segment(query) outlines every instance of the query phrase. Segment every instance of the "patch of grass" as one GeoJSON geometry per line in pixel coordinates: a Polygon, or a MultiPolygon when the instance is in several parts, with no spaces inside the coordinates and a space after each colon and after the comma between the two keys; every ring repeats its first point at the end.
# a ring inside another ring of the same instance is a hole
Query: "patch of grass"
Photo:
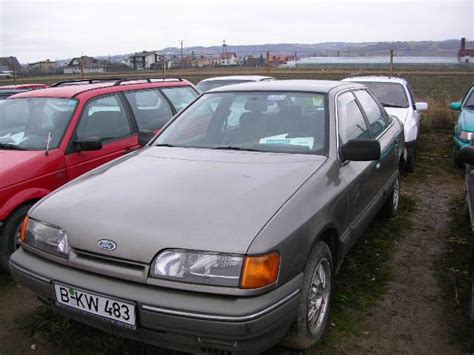
{"type": "Polygon", "coordinates": [[[444,94],[446,95],[436,98],[429,97],[425,100],[428,102],[428,111],[424,115],[423,124],[424,128],[433,129],[453,129],[456,119],[456,115],[454,111],[450,110],[450,103],[455,100],[452,95],[444,94]]]}
{"type": "Polygon", "coordinates": [[[333,353],[337,351],[346,335],[355,335],[362,334],[361,324],[366,318],[370,310],[385,294],[388,282],[393,279],[393,271],[390,263],[397,243],[404,236],[404,232],[410,225],[409,216],[415,209],[415,199],[402,194],[400,215],[394,219],[387,219],[380,216],[373,221],[347,256],[341,269],[335,280],[334,294],[327,332],[320,343],[307,353],[333,353]]]}
{"type": "Polygon", "coordinates": [[[473,274],[472,273],[472,253],[473,233],[471,230],[470,222],[464,206],[464,202],[457,199],[451,199],[450,203],[449,224],[448,228],[444,235],[446,246],[443,256],[438,262],[436,266],[436,275],[438,279],[443,298],[444,314],[448,322],[449,335],[450,339],[453,343],[461,344],[466,352],[474,353],[474,322],[468,318],[473,274]]]}
{"type": "Polygon", "coordinates": [[[11,277],[10,274],[0,270],[0,292],[12,287],[16,284],[15,283],[11,277]]]}

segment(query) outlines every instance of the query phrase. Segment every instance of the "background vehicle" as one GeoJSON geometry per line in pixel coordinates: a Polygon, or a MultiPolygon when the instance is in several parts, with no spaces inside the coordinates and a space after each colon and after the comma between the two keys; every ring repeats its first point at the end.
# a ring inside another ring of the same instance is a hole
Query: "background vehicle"
{"type": "Polygon", "coordinates": [[[241,84],[215,89],[206,93],[175,117],[146,148],[98,169],[56,191],[30,210],[23,229],[22,246],[10,259],[11,273],[17,281],[31,289],[53,306],[61,302],[63,312],[69,316],[104,329],[110,329],[109,320],[115,322],[114,330],[125,336],[191,352],[260,352],[283,339],[286,345],[299,349],[308,348],[322,336],[327,322],[334,274],[343,262],[345,256],[380,209],[394,217],[399,210],[400,182],[399,164],[403,151],[403,127],[398,119],[389,115],[364,86],[352,83],[296,80],[241,84]],[[76,304],[69,294],[102,302],[105,308],[76,304]],[[117,311],[110,313],[111,303],[117,311]]]}
{"type": "Polygon", "coordinates": [[[12,85],[0,86],[0,90],[12,89],[27,90],[32,90],[41,89],[49,87],[49,86],[45,84],[36,83],[32,83],[30,84],[24,84],[12,85]]]}
{"type": "MultiPolygon", "coordinates": [[[[466,145],[460,150],[458,159],[460,163],[466,163],[466,172],[465,176],[466,186],[466,200],[468,208],[471,224],[471,228],[474,232],[474,173],[473,169],[474,165],[474,147],[466,145]]],[[[469,314],[471,319],[474,321],[474,240],[471,244],[472,250],[471,258],[472,272],[471,271],[472,279],[472,283],[470,305],[469,314]]]]}
{"type": "Polygon", "coordinates": [[[399,118],[404,125],[405,145],[406,152],[405,155],[405,170],[409,172],[413,171],[416,154],[416,146],[421,124],[421,111],[428,110],[428,104],[425,102],[415,102],[413,92],[410,85],[405,79],[396,77],[374,76],[363,76],[359,77],[353,77],[344,79],[344,81],[358,82],[368,87],[376,96],[389,114],[394,115],[399,118]]]}
{"type": "Polygon", "coordinates": [[[454,138],[453,157],[453,162],[456,167],[462,167],[463,161],[458,158],[459,152],[463,147],[471,146],[471,141],[474,135],[474,86],[472,86],[461,101],[451,103],[450,108],[453,110],[458,112],[456,125],[455,126],[453,140],[454,138]]]}
{"type": "Polygon", "coordinates": [[[23,89],[1,89],[0,87],[0,101],[3,100],[4,100],[9,97],[16,94],[28,91],[29,90],[23,89]]]}
{"type": "Polygon", "coordinates": [[[18,240],[21,223],[28,210],[34,203],[65,183],[100,165],[139,148],[140,144],[144,144],[177,112],[199,95],[190,82],[180,79],[157,80],[153,79],[106,81],[89,84],[74,81],[77,85],[61,86],[61,82],[52,88],[30,91],[11,97],[0,104],[0,225],[1,229],[0,244],[0,264],[6,269],[9,256],[18,246],[18,240]]]}
{"type": "Polygon", "coordinates": [[[242,83],[250,82],[271,81],[275,80],[275,78],[269,76],[249,75],[237,75],[233,76],[227,76],[208,78],[201,81],[195,86],[201,93],[216,88],[223,86],[242,83]]]}
{"type": "MultiPolygon", "coordinates": [[[[14,77],[15,75],[13,71],[0,71],[0,79],[10,79],[14,77]]],[[[16,77],[18,77],[18,74],[16,74],[16,77]]]]}

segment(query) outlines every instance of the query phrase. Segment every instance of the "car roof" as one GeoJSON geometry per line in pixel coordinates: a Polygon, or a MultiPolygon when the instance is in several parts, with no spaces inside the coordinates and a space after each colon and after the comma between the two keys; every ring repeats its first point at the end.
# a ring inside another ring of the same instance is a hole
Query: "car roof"
{"type": "Polygon", "coordinates": [[[67,85],[47,88],[39,90],[34,90],[15,95],[10,98],[44,97],[45,98],[73,98],[85,92],[90,92],[95,90],[99,90],[100,94],[104,94],[108,91],[112,92],[116,92],[134,90],[140,90],[144,89],[165,87],[188,86],[192,86],[192,84],[185,80],[179,79],[156,80],[151,82],[147,82],[146,79],[138,79],[134,80],[129,80],[120,85],[114,85],[117,81],[105,81],[100,83],[67,85]]]}
{"type": "Polygon", "coordinates": [[[232,76],[223,76],[215,77],[204,79],[200,82],[215,81],[219,81],[238,80],[244,80],[259,81],[265,79],[274,79],[276,78],[270,76],[252,75],[234,75],[232,76]]]}
{"type": "Polygon", "coordinates": [[[356,77],[351,77],[343,79],[342,81],[359,82],[387,82],[405,84],[408,82],[403,78],[399,77],[379,76],[354,76],[356,77]]]}
{"type": "Polygon", "coordinates": [[[279,80],[275,81],[270,81],[246,83],[234,84],[213,89],[207,92],[208,93],[236,91],[303,91],[312,92],[327,93],[332,90],[338,88],[342,89],[356,87],[354,88],[363,87],[363,86],[357,83],[337,81],[321,80],[279,80]]]}

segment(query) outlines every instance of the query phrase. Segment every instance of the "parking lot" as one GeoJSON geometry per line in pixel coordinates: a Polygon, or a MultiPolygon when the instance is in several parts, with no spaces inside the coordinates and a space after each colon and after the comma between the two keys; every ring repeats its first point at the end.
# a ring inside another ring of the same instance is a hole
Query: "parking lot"
{"type": "MultiPolygon", "coordinates": [[[[400,216],[393,220],[377,217],[349,255],[336,279],[336,289],[327,332],[321,343],[312,347],[306,354],[333,353],[420,353],[459,354],[473,352],[474,329],[467,317],[469,291],[470,235],[469,222],[463,211],[463,172],[451,167],[451,130],[424,128],[418,153],[416,172],[402,178],[402,206],[400,216]]],[[[2,354],[21,354],[31,352],[39,354],[65,354],[118,353],[141,354],[169,353],[169,351],[116,337],[65,318],[47,309],[26,289],[16,286],[8,275],[2,274],[0,286],[0,341],[2,354]]],[[[295,353],[280,347],[269,349],[268,354],[295,353]]]]}

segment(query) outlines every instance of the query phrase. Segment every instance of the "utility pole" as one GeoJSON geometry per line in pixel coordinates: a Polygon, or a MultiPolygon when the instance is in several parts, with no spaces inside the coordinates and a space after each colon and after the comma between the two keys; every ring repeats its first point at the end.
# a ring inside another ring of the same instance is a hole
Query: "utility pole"
{"type": "Polygon", "coordinates": [[[13,79],[15,87],[16,85],[16,77],[17,75],[16,70],[16,66],[14,62],[13,65],[13,79]]]}
{"type": "Polygon", "coordinates": [[[390,78],[393,77],[393,59],[394,51],[392,48],[390,51],[390,78]]]}
{"type": "Polygon", "coordinates": [[[161,62],[162,66],[161,64],[162,70],[162,78],[164,79],[166,78],[165,71],[166,63],[165,56],[163,55],[161,55],[161,62]]]}
{"type": "Polygon", "coordinates": [[[297,52],[296,50],[294,54],[295,68],[297,67],[297,52]]]}
{"type": "Polygon", "coordinates": [[[183,67],[183,40],[180,40],[180,64],[181,64],[180,66],[182,70],[183,67]]]}
{"type": "Polygon", "coordinates": [[[270,73],[270,53],[268,50],[266,53],[266,58],[267,70],[267,74],[269,77],[270,73]]]}

